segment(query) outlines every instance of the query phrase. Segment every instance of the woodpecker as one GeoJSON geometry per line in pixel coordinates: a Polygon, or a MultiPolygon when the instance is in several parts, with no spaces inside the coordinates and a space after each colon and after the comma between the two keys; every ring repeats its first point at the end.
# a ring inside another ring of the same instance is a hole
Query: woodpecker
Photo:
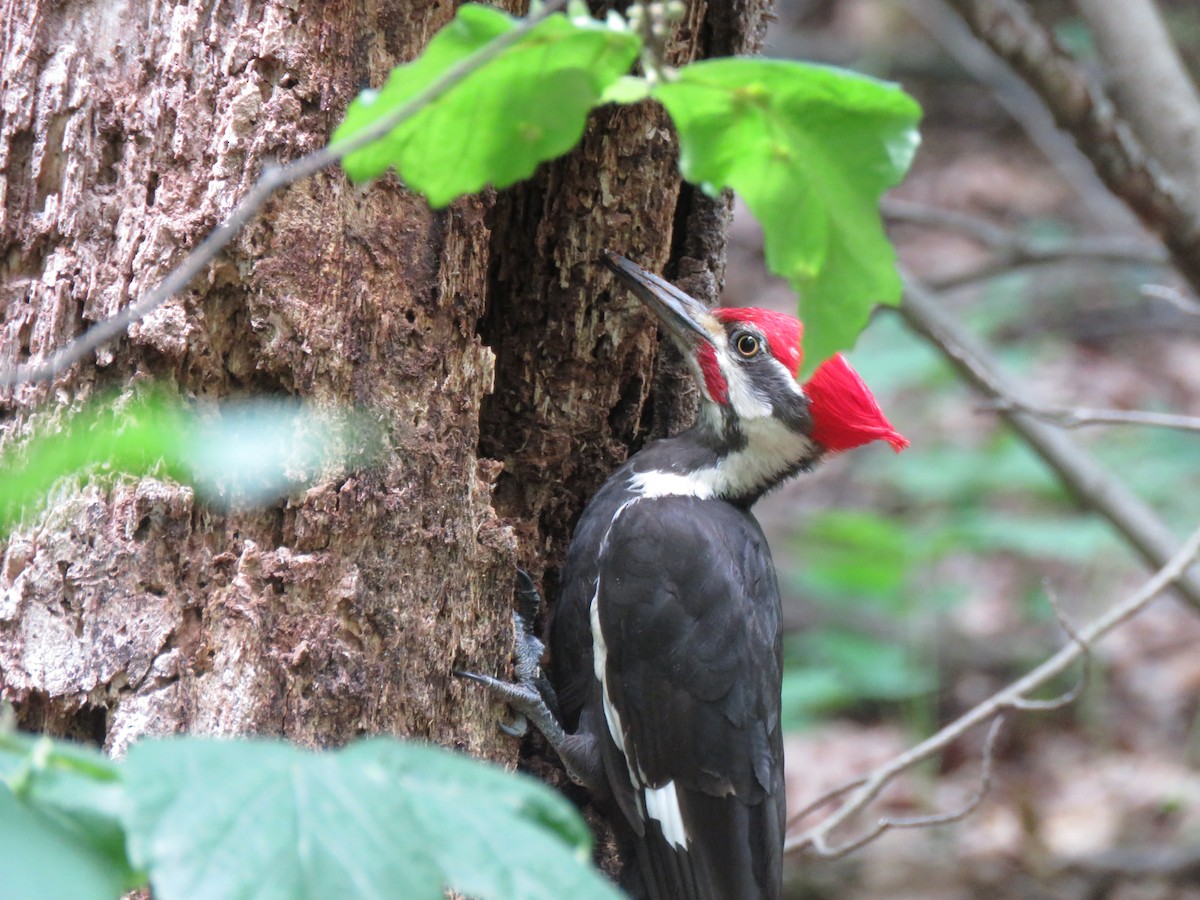
{"type": "Polygon", "coordinates": [[[622,886],[633,896],[656,900],[774,900],[781,892],[785,813],[781,711],[782,662],[779,591],[769,548],[750,507],[767,491],[826,456],[881,439],[899,452],[908,442],[890,425],[862,380],[840,355],[825,361],[805,384],[799,383],[802,325],[795,317],[762,309],[708,307],[620,255],[605,253],[605,265],[652,311],[682,354],[701,392],[700,416],[692,429],[642,448],[609,478],[583,511],[561,573],[561,591],[550,621],[550,680],[539,668],[543,647],[531,628],[539,597],[529,577],[519,572],[518,641],[515,684],[473,673],[457,673],[483,683],[540,730],[613,827],[623,865],[622,886]]]}

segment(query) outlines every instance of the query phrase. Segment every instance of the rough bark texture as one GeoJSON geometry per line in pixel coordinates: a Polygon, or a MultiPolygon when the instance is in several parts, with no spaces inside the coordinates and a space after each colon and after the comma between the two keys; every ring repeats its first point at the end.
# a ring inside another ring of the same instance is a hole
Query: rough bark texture
{"type": "MultiPolygon", "coordinates": [[[[557,565],[584,500],[648,432],[677,426],[683,404],[665,394],[649,405],[656,341],[650,319],[594,264],[602,247],[617,248],[710,294],[719,282],[727,206],[679,189],[673,144],[662,113],[643,107],[598,113],[579,149],[504,195],[467,199],[436,213],[389,178],[359,190],[331,171],[283,192],[193,288],[56,383],[0,392],[0,440],[8,443],[78,407],[97,391],[156,378],[201,405],[245,393],[303,396],[321,404],[367,406],[390,428],[392,450],[385,465],[330,480],[269,509],[228,513],[199,505],[188,488],[152,478],[104,484],[83,478],[0,547],[0,687],[25,727],[93,739],[118,752],[139,734],[181,731],[282,734],[305,744],[335,744],[369,731],[420,736],[510,761],[517,745],[495,731],[496,708],[478,691],[451,678],[454,666],[501,671],[511,655],[511,577],[518,562],[539,574],[557,565]]],[[[245,192],[267,160],[286,160],[321,145],[354,93],[418,51],[453,14],[453,2],[205,2],[0,0],[4,20],[0,142],[0,366],[46,353],[151,287],[245,192]]],[[[762,35],[764,1],[716,8],[694,3],[672,46],[677,59],[755,49],[762,35]]]]}

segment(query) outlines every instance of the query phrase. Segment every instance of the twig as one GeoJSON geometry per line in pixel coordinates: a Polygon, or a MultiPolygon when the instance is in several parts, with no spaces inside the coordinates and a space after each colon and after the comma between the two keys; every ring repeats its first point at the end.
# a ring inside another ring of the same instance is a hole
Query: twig
{"type": "MultiPolygon", "coordinates": [[[[866,807],[896,776],[938,752],[977,726],[994,719],[1006,710],[1019,709],[1030,703],[1027,695],[1061,674],[1101,638],[1142,610],[1148,603],[1170,587],[1178,584],[1200,554],[1200,528],[1197,528],[1166,564],[1137,591],[1080,630],[1070,643],[1020,679],[973,708],[920,744],[874,770],[834,813],[815,827],[786,839],[785,852],[805,849],[822,856],[840,855],[865,843],[860,836],[842,844],[832,844],[829,839],[833,832],[866,807]]],[[[868,831],[867,841],[895,824],[884,818],[868,831]]],[[[985,761],[991,757],[985,752],[985,761]]]]}
{"type": "Polygon", "coordinates": [[[1082,664],[1080,676],[1074,685],[1057,697],[1043,700],[1037,699],[1021,698],[1013,701],[1013,708],[1020,711],[1049,712],[1064,708],[1074,703],[1085,691],[1090,681],[1092,656],[1090,645],[1076,630],[1063,610],[1052,587],[1047,582],[1044,587],[1052,610],[1059,625],[1064,632],[1079,649],[1082,660],[1082,664]]]}
{"type": "Polygon", "coordinates": [[[889,198],[881,206],[885,218],[961,233],[990,249],[995,250],[1012,265],[1058,261],[1078,256],[1089,261],[1122,264],[1164,264],[1170,262],[1162,246],[1146,243],[1131,243],[1128,237],[1090,237],[1049,241],[1030,237],[1016,230],[1000,226],[976,215],[911,201],[889,198]]]}
{"type": "MultiPolygon", "coordinates": [[[[1152,510],[1122,482],[1102,467],[1064,431],[1041,421],[1031,414],[1017,410],[1001,410],[1002,414],[1012,427],[1055,472],[1066,487],[1082,502],[1105,518],[1152,568],[1162,568],[1177,545],[1174,535],[1152,510]]],[[[990,399],[1028,396],[1027,392],[1003,375],[991,355],[937,301],[926,286],[907,275],[901,313],[912,328],[928,339],[969,384],[990,399]]],[[[1187,572],[1178,580],[1177,591],[1195,608],[1200,610],[1200,572],[1187,572]]]]}
{"type": "Polygon", "coordinates": [[[1064,428],[1074,428],[1096,425],[1134,425],[1172,429],[1200,433],[1200,418],[1178,414],[1079,407],[1065,407],[1045,406],[1010,397],[985,402],[980,408],[989,411],[1019,411],[1064,428]]]}
{"type": "Polygon", "coordinates": [[[995,276],[1012,269],[1027,266],[1044,265],[1074,260],[1115,265],[1162,265],[1170,262],[1166,252],[1160,245],[1131,243],[1127,237],[1090,237],[1050,241],[1032,238],[1015,230],[999,226],[978,216],[910,201],[888,199],[882,206],[883,216],[892,220],[952,231],[966,236],[993,251],[993,257],[979,267],[931,282],[931,286],[940,290],[953,288],[995,276]]]}
{"type": "Polygon", "coordinates": [[[1188,297],[1179,289],[1168,285],[1146,284],[1139,289],[1139,293],[1143,296],[1163,300],[1169,303],[1181,312],[1191,316],[1200,316],[1200,303],[1188,297]]]}
{"type": "Polygon", "coordinates": [[[1146,152],[1128,126],[1115,112],[1113,105],[1085,69],[1059,47],[1048,31],[1032,15],[1026,5],[1018,0],[948,0],[979,39],[1024,78],[1043,100],[1059,126],[1071,134],[1080,150],[1088,157],[1101,179],[1150,229],[1161,236],[1181,274],[1200,292],[1200,201],[1178,188],[1146,152]]]}
{"type": "Polygon", "coordinates": [[[550,0],[544,7],[519,22],[516,27],[494,39],[453,66],[423,90],[388,115],[349,138],[311,153],[283,166],[265,164],[258,180],[222,223],[206,236],[197,247],[154,288],[139,300],[70,341],[44,361],[28,363],[0,370],[0,388],[22,383],[49,380],[105,343],[122,334],[131,324],[147,315],[175,294],[187,287],[256,214],[275,191],[321,170],[359,149],[381,138],[513,45],[546,18],[564,5],[567,0],[550,0]]]}

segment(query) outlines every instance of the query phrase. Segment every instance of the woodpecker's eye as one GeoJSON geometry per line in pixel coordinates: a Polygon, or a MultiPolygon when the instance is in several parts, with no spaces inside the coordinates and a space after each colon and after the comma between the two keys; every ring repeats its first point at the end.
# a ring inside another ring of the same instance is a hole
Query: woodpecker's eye
{"type": "Polygon", "coordinates": [[[761,351],[761,341],[754,335],[747,333],[742,333],[735,338],[735,346],[737,351],[742,357],[747,359],[755,357],[761,351]]]}

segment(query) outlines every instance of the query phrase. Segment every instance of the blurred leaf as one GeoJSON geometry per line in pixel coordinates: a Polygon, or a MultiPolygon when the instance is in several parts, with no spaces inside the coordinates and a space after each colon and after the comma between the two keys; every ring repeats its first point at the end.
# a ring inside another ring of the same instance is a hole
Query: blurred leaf
{"type": "Polygon", "coordinates": [[[812,518],[799,539],[797,553],[805,562],[804,583],[820,592],[861,595],[863,600],[876,602],[896,610],[898,598],[901,610],[908,603],[901,590],[907,581],[912,560],[908,538],[900,523],[870,512],[860,511],[825,511],[812,518]]]}
{"type": "Polygon", "coordinates": [[[782,687],[782,726],[785,731],[801,730],[812,725],[829,713],[852,706],[858,699],[837,671],[833,669],[794,665],[785,669],[782,687]]]}
{"type": "Polygon", "coordinates": [[[144,882],[128,865],[121,815],[125,796],[117,765],[97,751],[71,743],[26,735],[0,734],[0,870],[0,896],[26,897],[81,896],[113,897],[144,882]],[[44,853],[62,854],[65,870],[45,865],[44,853]],[[28,890],[6,893],[14,883],[28,885],[28,890]]]}
{"type": "Polygon", "coordinates": [[[801,295],[800,314],[805,323],[805,375],[837,350],[851,347],[876,303],[897,304],[901,289],[893,248],[884,233],[878,209],[881,193],[898,182],[907,170],[918,143],[919,105],[896,86],[838,69],[777,60],[719,59],[690,64],[678,70],[678,78],[656,85],[654,95],[669,111],[680,139],[680,166],[685,178],[712,192],[729,187],[739,192],[763,227],[768,268],[787,279],[801,295]]]}
{"type": "MultiPolygon", "coordinates": [[[[581,138],[588,113],[614,83],[628,72],[641,47],[638,36],[586,17],[573,18],[554,13],[518,41],[380,139],[346,156],[342,164],[353,181],[366,181],[394,167],[408,187],[423,194],[435,209],[489,184],[502,188],[531,175],[538,164],[569,151],[581,138]]],[[[366,91],[351,103],[344,120],[331,137],[333,145],[394,112],[467,57],[517,26],[517,20],[498,10],[475,4],[461,6],[454,20],[434,36],[420,58],[395,68],[381,91],[366,91]]]]}
{"type": "Polygon", "coordinates": [[[95,473],[135,475],[160,474],[193,485],[206,500],[231,499],[247,503],[266,503],[323,474],[372,460],[382,447],[380,426],[363,414],[346,411],[319,411],[296,402],[265,399],[231,402],[200,415],[163,392],[152,391],[134,398],[91,403],[56,430],[44,430],[19,447],[9,446],[0,457],[0,537],[7,533],[24,514],[39,507],[55,483],[63,478],[95,473]]]}
{"type": "Polygon", "coordinates": [[[254,896],[259,898],[326,897],[361,898],[390,897],[439,900],[447,889],[494,900],[574,897],[616,899],[619,893],[590,867],[590,833],[570,804],[540,783],[447,751],[384,739],[367,740],[337,752],[314,754],[280,743],[261,741],[218,741],[188,738],[135,744],[126,763],[130,802],[128,825],[131,854],[148,871],[157,898],[254,896]]]}
{"type": "Polygon", "coordinates": [[[297,401],[265,398],[228,401],[207,415],[191,415],[186,424],[186,439],[176,466],[185,473],[182,479],[192,484],[205,499],[234,498],[248,504],[266,504],[302,485],[312,483],[324,474],[371,462],[382,449],[382,431],[378,423],[364,413],[347,410],[320,410],[297,401]]]}
{"type": "Polygon", "coordinates": [[[920,503],[926,505],[984,503],[995,491],[1009,498],[1021,491],[1033,496],[1062,500],[1066,495],[1061,484],[1041,460],[1023,443],[1004,430],[987,446],[977,448],[956,446],[925,446],[920,453],[901,454],[889,468],[889,478],[895,486],[907,492],[920,503]]]}
{"type": "Polygon", "coordinates": [[[24,512],[39,505],[57,480],[103,463],[111,471],[142,474],[162,464],[170,475],[182,474],[177,470],[171,471],[171,463],[179,458],[184,428],[179,407],[155,393],[118,410],[106,404],[94,403],[72,416],[63,427],[51,433],[43,431],[19,448],[9,444],[0,458],[0,536],[4,536],[24,512]]]}
{"type": "Polygon", "coordinates": [[[19,801],[6,785],[0,785],[0,896],[17,900],[28,898],[49,900],[116,900],[126,891],[139,885],[132,879],[128,866],[78,839],[78,834],[36,807],[19,801]]]}
{"type": "Polygon", "coordinates": [[[1055,559],[1079,563],[1088,563],[1105,554],[1120,553],[1123,545],[1115,537],[1109,526],[1103,521],[1094,517],[1053,515],[1019,514],[992,509],[961,515],[955,520],[954,531],[960,547],[990,554],[1008,552],[1032,559],[1055,559]]]}
{"type": "Polygon", "coordinates": [[[899,643],[879,640],[842,629],[828,628],[789,636],[785,639],[785,685],[791,680],[792,702],[823,703],[808,710],[791,710],[790,715],[825,713],[867,702],[895,702],[923,695],[935,689],[936,681],[932,666],[914,658],[912,648],[899,643]]]}

